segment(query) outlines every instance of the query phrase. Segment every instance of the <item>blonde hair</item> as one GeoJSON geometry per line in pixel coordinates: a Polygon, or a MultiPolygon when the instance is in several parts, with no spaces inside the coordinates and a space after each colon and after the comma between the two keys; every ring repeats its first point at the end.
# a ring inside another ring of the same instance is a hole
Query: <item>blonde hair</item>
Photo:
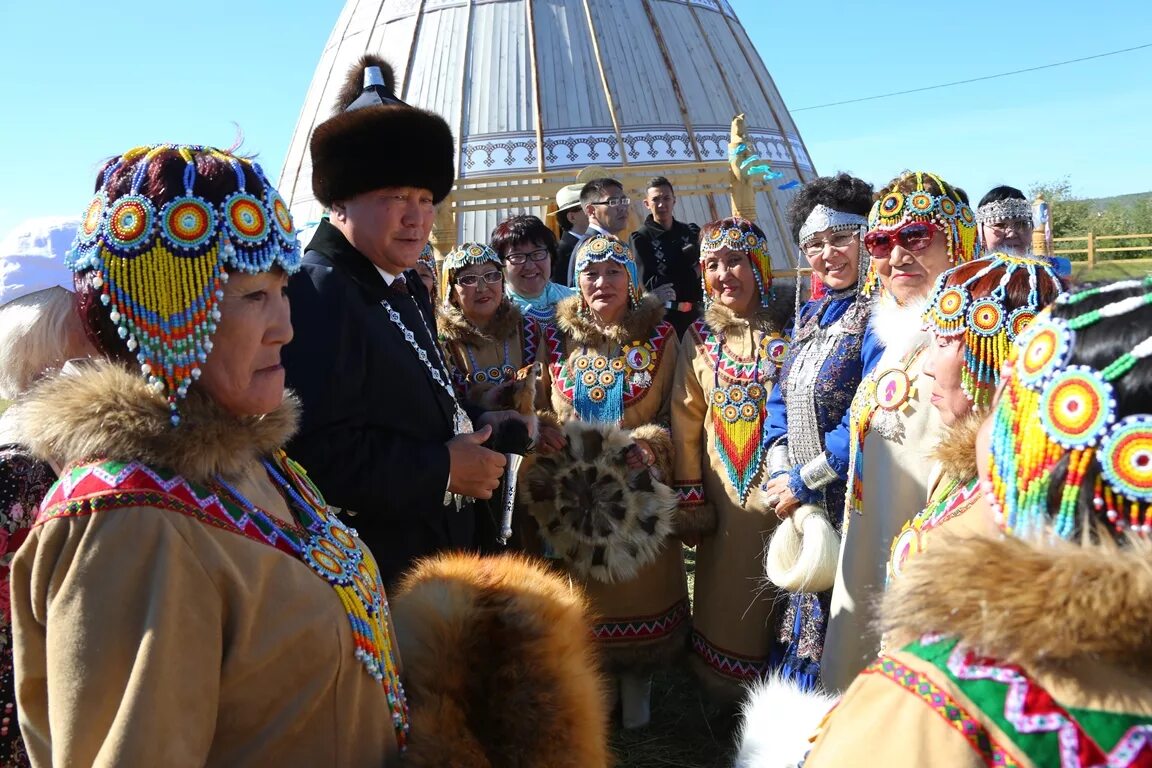
{"type": "Polygon", "coordinates": [[[73,304],[73,293],[61,287],[55,286],[20,297],[0,306],[0,399],[12,400],[25,391],[42,375],[59,369],[67,358],[73,331],[69,324],[80,325],[73,304]]]}

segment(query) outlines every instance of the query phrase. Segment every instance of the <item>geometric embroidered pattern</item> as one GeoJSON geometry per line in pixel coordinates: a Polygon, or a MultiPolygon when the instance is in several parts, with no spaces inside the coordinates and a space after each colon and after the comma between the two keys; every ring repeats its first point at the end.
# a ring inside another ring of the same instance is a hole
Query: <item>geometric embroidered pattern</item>
{"type": "Polygon", "coordinates": [[[948,724],[962,735],[987,766],[999,768],[1018,768],[1021,764],[992,739],[985,726],[971,716],[952,698],[925,675],[902,664],[891,657],[882,656],[864,670],[862,674],[878,674],[890,680],[922,700],[948,724]]]}
{"type": "Polygon", "coordinates": [[[688,599],[683,599],[661,614],[649,617],[642,617],[621,621],[596,623],[593,627],[593,636],[600,642],[620,642],[650,640],[656,640],[667,636],[688,620],[690,610],[688,599]]]}
{"type": "Polygon", "coordinates": [[[730,652],[722,650],[708,641],[704,636],[694,629],[691,636],[692,651],[715,672],[721,676],[740,681],[760,680],[768,670],[769,662],[767,658],[757,658],[735,655],[730,652]]]}
{"type": "MultiPolygon", "coordinates": [[[[562,335],[556,326],[550,324],[545,326],[544,333],[549,356],[552,379],[558,390],[567,402],[572,403],[575,395],[576,377],[562,359],[562,335]]],[[[654,329],[647,343],[652,352],[652,361],[650,370],[653,376],[663,360],[663,351],[668,339],[674,337],[674,326],[663,320],[654,329]]],[[[651,389],[650,382],[644,383],[636,376],[626,376],[623,401],[625,407],[641,400],[651,389]]]]}
{"type": "MultiPolygon", "coordinates": [[[[1018,666],[998,664],[978,656],[957,643],[948,658],[947,669],[959,681],[993,681],[1007,687],[1003,702],[1003,721],[1018,733],[1036,736],[1047,735],[1056,742],[1047,746],[1058,750],[1060,768],[1123,768],[1152,766],[1152,722],[1139,722],[1138,718],[1116,714],[1115,718],[1132,721],[1107,753],[1101,744],[1086,731],[1082,724],[1018,666]]],[[[988,712],[995,720],[999,712],[988,712]]]]}
{"type": "Polygon", "coordinates": [[[684,507],[698,506],[703,504],[705,500],[704,488],[701,481],[696,481],[676,484],[672,487],[676,492],[678,499],[679,506],[684,507]]]}
{"type": "Polygon", "coordinates": [[[309,534],[304,528],[278,520],[273,524],[264,519],[251,517],[245,509],[226,498],[222,498],[202,487],[191,483],[181,476],[165,470],[155,470],[139,462],[102,461],[66,469],[43,501],[34,524],[38,525],[55,518],[80,516],[119,508],[147,506],[165,509],[187,515],[211,526],[237,533],[255,541],[272,546],[295,557],[299,547],[309,534]]]}

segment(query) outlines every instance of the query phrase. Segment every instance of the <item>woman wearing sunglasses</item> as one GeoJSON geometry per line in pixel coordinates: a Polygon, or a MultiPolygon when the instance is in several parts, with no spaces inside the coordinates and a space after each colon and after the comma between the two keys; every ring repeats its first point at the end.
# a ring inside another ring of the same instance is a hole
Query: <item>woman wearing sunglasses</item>
{"type": "Polygon", "coordinates": [[[496,226],[491,235],[491,247],[503,260],[505,267],[506,295],[526,316],[542,323],[554,322],[557,302],[574,294],[573,289],[551,281],[552,266],[557,258],[557,242],[553,233],[539,218],[529,215],[516,215],[505,220],[496,226]]]}
{"type": "Polygon", "coordinates": [[[851,449],[840,561],[832,597],[821,679],[827,690],[843,690],[878,651],[881,639],[874,627],[874,599],[884,588],[890,544],[906,522],[924,506],[932,464],[930,454],[940,435],[941,424],[930,402],[931,389],[922,374],[929,337],[921,320],[933,283],[948,267],[973,260],[978,250],[975,217],[963,193],[931,173],[911,172],[901,175],[880,191],[869,215],[869,229],[863,240],[872,260],[866,288],[880,291],[872,309],[871,328],[885,348],[880,360],[858,388],[851,406],[851,449]]]}

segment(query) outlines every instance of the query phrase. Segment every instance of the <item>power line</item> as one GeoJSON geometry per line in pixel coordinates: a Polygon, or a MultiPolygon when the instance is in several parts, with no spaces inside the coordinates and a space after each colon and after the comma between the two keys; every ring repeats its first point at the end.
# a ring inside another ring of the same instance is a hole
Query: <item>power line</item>
{"type": "Polygon", "coordinates": [[[983,81],[1014,75],[1047,69],[1125,53],[1152,47],[1152,43],[1141,45],[1078,58],[1017,70],[963,80],[889,93],[799,108],[791,109],[790,112],[806,111],[862,102],[880,99],[983,81]]]}

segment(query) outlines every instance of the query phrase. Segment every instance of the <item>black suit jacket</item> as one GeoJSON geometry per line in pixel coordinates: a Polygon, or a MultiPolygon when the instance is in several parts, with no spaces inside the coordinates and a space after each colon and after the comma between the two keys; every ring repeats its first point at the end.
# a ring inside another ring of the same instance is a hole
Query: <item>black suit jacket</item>
{"type": "Polygon", "coordinates": [[[551,281],[568,287],[572,285],[568,278],[568,271],[574,249],[580,239],[569,230],[565,232],[558,242],[557,257],[553,265],[551,281]]]}
{"type": "Polygon", "coordinates": [[[419,327],[423,321],[434,322],[432,306],[424,286],[413,271],[407,278],[412,296],[396,296],[372,263],[355,249],[334,226],[322,221],[305,253],[303,269],[289,281],[294,338],[282,353],[289,387],[295,390],[304,405],[300,430],[289,446],[289,453],[305,467],[330,505],[356,513],[343,519],[357,530],[377,558],[387,585],[415,559],[443,549],[471,547],[474,527],[472,515],[444,502],[450,463],[446,442],[454,436],[454,406],[451,398],[431,377],[427,369],[380,303],[386,297],[427,348],[434,344],[434,329],[419,327]]]}

